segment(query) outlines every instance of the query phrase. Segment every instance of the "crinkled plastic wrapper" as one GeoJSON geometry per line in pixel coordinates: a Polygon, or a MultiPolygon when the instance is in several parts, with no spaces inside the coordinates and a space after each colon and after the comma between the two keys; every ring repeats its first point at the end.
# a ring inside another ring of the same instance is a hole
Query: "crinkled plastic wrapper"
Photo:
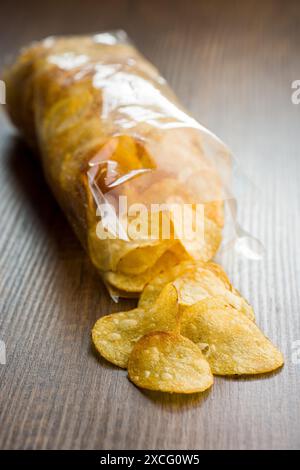
{"type": "Polygon", "coordinates": [[[85,36],[48,38],[23,50],[15,64],[6,71],[7,105],[12,120],[39,153],[47,181],[94,264],[105,282],[112,297],[137,297],[152,277],[185,259],[208,260],[214,257],[221,243],[224,224],[224,208],[227,202],[234,200],[231,190],[232,184],[232,158],[226,146],[185,111],[159,73],[129,42],[125,33],[118,31],[85,36]]]}

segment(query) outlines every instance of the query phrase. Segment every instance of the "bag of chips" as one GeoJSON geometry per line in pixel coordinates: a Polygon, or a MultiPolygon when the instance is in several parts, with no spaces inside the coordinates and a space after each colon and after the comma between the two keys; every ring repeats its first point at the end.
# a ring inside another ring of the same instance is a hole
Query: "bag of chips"
{"type": "Polygon", "coordinates": [[[124,31],[87,36],[48,38],[23,50],[13,66],[6,71],[7,105],[12,120],[40,155],[45,175],[49,185],[113,296],[138,296],[148,281],[163,269],[188,259],[207,261],[213,257],[221,242],[221,233],[224,222],[224,201],[230,197],[231,156],[223,143],[186,113],[156,69],[130,44],[124,31]]]}
{"type": "Polygon", "coordinates": [[[280,367],[283,362],[282,355],[263,335],[255,324],[253,309],[232,285],[222,268],[211,261],[221,244],[227,204],[231,212],[231,224],[236,219],[236,206],[232,190],[232,157],[226,146],[186,112],[157,70],[133,46],[123,31],[86,36],[50,37],[23,50],[15,63],[5,71],[8,110],[12,120],[39,155],[47,182],[113,297],[141,297],[135,310],[101,317],[95,324],[92,335],[95,346],[103,357],[121,367],[128,368],[129,377],[136,385],[154,390],[183,393],[201,392],[213,384],[212,375],[263,373],[280,367]]]}

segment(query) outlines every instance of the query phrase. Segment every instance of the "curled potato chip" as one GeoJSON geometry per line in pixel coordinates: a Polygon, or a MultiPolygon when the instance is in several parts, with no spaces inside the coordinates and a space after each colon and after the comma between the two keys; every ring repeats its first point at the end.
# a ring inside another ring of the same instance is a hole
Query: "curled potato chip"
{"type": "Polygon", "coordinates": [[[165,269],[150,281],[145,287],[141,294],[138,305],[141,308],[146,308],[152,305],[156,300],[164,286],[169,283],[173,281],[182,275],[187,269],[191,269],[194,267],[194,263],[190,261],[185,261],[173,266],[169,269],[165,269]]]}
{"type": "Polygon", "coordinates": [[[201,261],[208,261],[214,257],[218,250],[220,246],[222,239],[222,231],[221,227],[217,225],[217,223],[205,216],[204,236],[205,242],[201,255],[198,259],[201,261]]]}
{"type": "Polygon", "coordinates": [[[175,241],[154,239],[148,238],[128,241],[118,238],[110,237],[102,239],[97,233],[97,226],[102,224],[94,214],[96,214],[96,208],[86,175],[82,176],[82,182],[86,192],[87,202],[87,213],[86,213],[88,228],[87,246],[93,264],[102,272],[109,271],[120,271],[126,274],[139,274],[153,266],[168,248],[171,248],[175,241]]]}
{"type": "Polygon", "coordinates": [[[223,283],[229,291],[233,289],[233,287],[227,275],[221,266],[211,261],[208,264],[209,270],[215,274],[218,278],[222,280],[223,283]]]}
{"type": "Polygon", "coordinates": [[[182,393],[186,394],[200,392],[205,390],[212,386],[213,382],[213,377],[208,363],[203,356],[199,348],[186,338],[176,333],[164,332],[152,332],[142,337],[135,345],[131,353],[128,364],[128,374],[131,381],[136,385],[140,387],[152,390],[174,393],[182,393]]]}
{"type": "Polygon", "coordinates": [[[218,201],[213,201],[205,204],[205,213],[206,217],[207,217],[215,222],[218,226],[222,228],[224,225],[224,204],[223,200],[216,200],[218,201]]]}
{"type": "Polygon", "coordinates": [[[230,285],[230,287],[224,283],[223,277],[217,276],[211,269],[210,262],[205,265],[197,265],[194,270],[189,270],[173,282],[178,291],[179,304],[183,306],[192,305],[201,300],[218,296],[222,296],[225,300],[240,312],[247,316],[252,320],[256,319],[252,308],[244,298],[230,285]]]}
{"type": "MultiPolygon", "coordinates": [[[[116,271],[121,260],[128,256],[133,252],[138,249],[142,251],[149,249],[154,249],[160,245],[161,241],[159,240],[150,240],[150,239],[131,241],[127,241],[117,238],[102,239],[98,237],[96,229],[97,223],[95,222],[88,231],[88,250],[93,263],[100,271],[116,271]]],[[[166,250],[162,250],[163,253],[166,250]]]]}
{"type": "Polygon", "coordinates": [[[181,334],[191,340],[202,348],[203,344],[209,345],[203,350],[205,356],[211,367],[213,374],[220,375],[232,375],[257,374],[269,372],[282,366],[283,362],[283,357],[280,351],[267,339],[256,325],[245,315],[240,315],[238,311],[225,301],[223,297],[214,297],[197,303],[185,309],[182,314],[181,323],[181,334]]]}
{"type": "Polygon", "coordinates": [[[136,276],[112,271],[102,273],[104,281],[120,291],[131,292],[137,293],[142,291],[145,286],[150,280],[161,272],[165,269],[169,269],[177,263],[178,263],[178,259],[176,255],[172,252],[168,250],[163,254],[155,264],[144,272],[136,276]]]}
{"type": "MultiPolygon", "coordinates": [[[[176,235],[186,252],[194,259],[198,261],[208,261],[213,258],[218,250],[222,240],[222,228],[214,221],[204,215],[204,220],[197,222],[199,222],[194,234],[191,238],[186,238],[178,236],[176,226],[178,222],[177,218],[173,218],[174,229],[176,235]]],[[[186,206],[186,217],[188,217],[189,225],[191,224],[194,217],[194,212],[191,208],[189,212],[186,206]]],[[[181,221],[179,221],[179,226],[181,227],[181,221]]]]}
{"type": "Polygon", "coordinates": [[[179,325],[177,295],[176,289],[170,284],[165,287],[154,305],[150,309],[144,310],[139,308],[124,312],[111,314],[101,318],[96,322],[92,331],[92,338],[96,348],[102,356],[112,363],[126,369],[129,356],[135,343],[145,334],[158,329],[162,331],[179,330],[179,325]]]}
{"type": "Polygon", "coordinates": [[[146,286],[141,295],[139,302],[139,307],[144,308],[153,303],[159,294],[164,285],[173,281],[176,288],[177,288],[179,305],[184,306],[192,305],[199,301],[210,297],[223,296],[226,301],[232,305],[239,311],[254,320],[254,313],[252,308],[248,303],[232,286],[227,276],[221,267],[214,263],[203,263],[199,262],[195,263],[187,261],[181,263],[167,271],[163,272],[156,277],[146,286]]]}
{"type": "Polygon", "coordinates": [[[107,283],[105,283],[106,288],[112,300],[113,299],[116,303],[118,302],[120,298],[127,299],[137,299],[139,294],[134,292],[128,292],[117,289],[107,283]]]}
{"type": "Polygon", "coordinates": [[[174,244],[174,240],[161,240],[159,244],[138,247],[130,252],[120,259],[116,270],[125,274],[134,275],[138,275],[144,272],[148,269],[152,267],[165,252],[174,244]]]}

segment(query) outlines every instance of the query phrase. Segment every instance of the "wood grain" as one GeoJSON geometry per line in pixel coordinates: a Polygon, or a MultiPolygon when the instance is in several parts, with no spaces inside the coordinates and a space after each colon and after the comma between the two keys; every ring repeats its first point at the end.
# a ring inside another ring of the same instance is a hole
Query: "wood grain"
{"type": "Polygon", "coordinates": [[[299,404],[300,366],[292,363],[293,341],[300,339],[299,293],[300,273],[299,107],[291,103],[291,82],[300,78],[300,5],[298,1],[182,1],[51,1],[19,1],[1,1],[0,59],[2,63],[23,44],[50,34],[80,33],[121,27],[127,30],[140,49],[165,75],[187,108],[205,125],[213,130],[230,145],[252,185],[241,184],[240,220],[247,229],[262,241],[266,248],[264,260],[249,262],[230,250],[222,255],[223,263],[236,285],[255,307],[259,324],[285,354],[286,364],[283,370],[268,377],[236,380],[217,379],[212,392],[198,396],[182,397],[141,392],[127,380],[125,373],[98,358],[90,345],[90,328],[100,315],[131,306],[127,301],[117,306],[111,301],[47,188],[40,169],[1,111],[0,118],[0,207],[1,221],[0,244],[0,338],[6,342],[8,364],[0,366],[0,447],[4,449],[130,449],[134,448],[229,449],[295,449],[300,445],[300,409],[299,404]]]}

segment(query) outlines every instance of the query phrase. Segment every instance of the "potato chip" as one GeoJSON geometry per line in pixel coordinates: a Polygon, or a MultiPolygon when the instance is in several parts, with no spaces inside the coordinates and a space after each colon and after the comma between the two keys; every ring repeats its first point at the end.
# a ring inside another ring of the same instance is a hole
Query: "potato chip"
{"type": "MultiPolygon", "coordinates": [[[[122,259],[138,249],[143,251],[155,247],[159,247],[161,242],[160,240],[154,240],[146,239],[142,240],[128,241],[117,238],[100,239],[97,235],[96,228],[97,224],[95,222],[88,232],[88,250],[93,263],[100,271],[114,271],[118,270],[118,265],[122,259]]],[[[145,268],[144,265],[141,270],[145,268]]],[[[165,251],[165,246],[163,251],[165,251]]]]}
{"type": "Polygon", "coordinates": [[[240,315],[238,311],[228,303],[221,297],[216,297],[199,302],[185,309],[182,314],[181,323],[181,334],[191,340],[196,344],[200,343],[202,351],[203,344],[207,344],[206,353],[204,349],[204,355],[210,364],[213,374],[220,375],[232,375],[257,374],[269,372],[278,368],[283,365],[283,356],[270,341],[263,334],[253,321],[252,321],[245,315],[240,315]]]}
{"type": "Polygon", "coordinates": [[[198,301],[209,297],[213,297],[217,295],[227,294],[228,290],[220,278],[210,271],[208,266],[197,264],[195,268],[186,272],[174,281],[174,284],[178,291],[179,301],[181,305],[186,306],[195,304],[198,301]]]}
{"type": "Polygon", "coordinates": [[[85,189],[87,200],[87,209],[86,214],[88,227],[88,236],[87,241],[89,254],[94,265],[101,271],[122,271],[126,274],[139,274],[153,266],[159,258],[169,247],[172,248],[174,241],[165,241],[153,239],[147,239],[131,240],[127,241],[119,238],[113,238],[101,239],[97,234],[97,228],[101,223],[96,216],[96,208],[86,175],[82,176],[82,182],[85,189]]]}
{"type": "Polygon", "coordinates": [[[222,228],[224,225],[224,204],[223,200],[216,200],[218,201],[213,201],[205,204],[205,216],[214,221],[218,226],[222,228]]]}
{"type": "Polygon", "coordinates": [[[192,305],[199,301],[210,297],[219,296],[223,296],[226,301],[232,305],[239,311],[254,320],[254,313],[252,308],[248,303],[232,286],[227,276],[220,266],[210,262],[208,263],[185,261],[167,271],[163,272],[156,277],[146,286],[141,295],[138,306],[144,308],[154,302],[164,285],[173,281],[176,288],[177,288],[179,305],[184,306],[192,305]]]}
{"type": "MultiPolygon", "coordinates": [[[[173,217],[173,222],[175,234],[190,257],[198,261],[208,261],[213,258],[218,250],[222,240],[222,229],[217,224],[217,223],[205,216],[203,220],[198,220],[197,227],[194,228],[195,231],[192,237],[186,238],[179,236],[182,221],[173,217]],[[179,222],[179,233],[177,226],[179,222]]],[[[188,226],[193,227],[193,220],[195,217],[195,213],[192,209],[188,210],[186,206],[185,215],[185,222],[188,226]]]]}
{"type": "MultiPolygon", "coordinates": [[[[225,286],[226,284],[227,289],[232,292],[235,296],[239,297],[242,301],[243,305],[241,305],[241,308],[246,315],[251,319],[255,320],[255,317],[253,309],[246,299],[243,298],[241,294],[231,283],[227,275],[221,266],[213,262],[209,262],[209,269],[217,275],[223,282],[225,286]]],[[[238,310],[240,309],[238,305],[234,302],[233,304],[238,310]]]]}
{"type": "Polygon", "coordinates": [[[212,259],[217,252],[220,246],[222,239],[222,229],[212,220],[205,216],[205,225],[204,230],[205,244],[203,250],[199,259],[201,261],[208,261],[212,259]]]}
{"type": "Polygon", "coordinates": [[[167,270],[165,269],[150,281],[145,287],[141,294],[138,305],[141,308],[146,308],[150,306],[155,302],[164,286],[169,283],[173,281],[182,275],[187,269],[191,269],[194,267],[194,263],[191,261],[185,261],[173,266],[167,270]]]}
{"type": "Polygon", "coordinates": [[[150,155],[146,150],[143,144],[138,140],[129,135],[122,135],[111,138],[111,140],[115,142],[114,150],[109,157],[110,159],[118,162],[124,172],[127,173],[131,170],[142,168],[150,168],[154,169],[156,166],[154,161],[150,155]]]}
{"type": "Polygon", "coordinates": [[[178,291],[179,304],[183,306],[187,306],[195,304],[197,302],[211,297],[222,296],[226,302],[230,304],[240,312],[248,316],[252,320],[256,319],[252,308],[247,302],[236,290],[231,287],[230,290],[221,277],[221,278],[210,270],[210,263],[202,266],[198,264],[194,270],[189,270],[173,282],[178,291]]]}
{"type": "Polygon", "coordinates": [[[141,337],[147,333],[158,329],[162,331],[179,330],[179,325],[177,295],[176,289],[170,284],[165,287],[154,305],[149,309],[145,310],[138,308],[125,312],[110,314],[99,319],[94,326],[92,333],[92,338],[95,346],[101,355],[114,364],[126,369],[129,356],[134,345],[141,337]]]}
{"type": "MultiPolygon", "coordinates": [[[[143,188],[143,191],[141,195],[141,199],[143,203],[149,206],[152,204],[163,204],[167,203],[172,204],[172,203],[187,204],[194,204],[195,200],[193,196],[187,189],[184,184],[180,183],[178,179],[167,177],[163,177],[157,181],[153,180],[152,184],[150,184],[148,188],[143,188]]],[[[156,176],[155,174],[153,178],[156,176]]]]}
{"type": "Polygon", "coordinates": [[[49,137],[55,136],[64,132],[68,129],[73,127],[81,123],[82,116],[88,109],[90,107],[93,100],[93,95],[91,91],[87,89],[79,83],[77,83],[73,95],[69,95],[65,98],[56,100],[52,106],[48,108],[41,122],[43,132],[48,133],[49,137]]]}
{"type": "Polygon", "coordinates": [[[114,300],[114,302],[118,303],[120,298],[127,299],[137,299],[139,295],[138,293],[132,292],[128,292],[117,289],[107,283],[105,283],[106,288],[112,300],[114,300]]]}
{"type": "Polygon", "coordinates": [[[213,377],[208,363],[197,346],[186,338],[176,333],[164,332],[152,332],[142,337],[135,345],[131,353],[128,364],[128,374],[131,381],[139,387],[152,390],[174,393],[181,393],[185,394],[201,392],[211,387],[213,383],[213,377]]]}
{"type": "Polygon", "coordinates": [[[153,278],[165,269],[169,269],[173,266],[179,261],[175,254],[168,250],[161,257],[154,265],[154,266],[148,269],[144,272],[136,276],[124,274],[124,273],[110,271],[102,273],[104,281],[108,283],[120,291],[133,292],[137,293],[142,291],[146,284],[153,278]]]}
{"type": "Polygon", "coordinates": [[[117,270],[125,274],[134,275],[138,275],[142,273],[153,266],[164,253],[174,244],[174,240],[162,240],[155,245],[141,246],[132,251],[121,258],[117,266],[117,270]]]}
{"type": "Polygon", "coordinates": [[[218,278],[222,280],[224,285],[225,285],[228,290],[232,290],[232,285],[227,275],[221,266],[211,261],[208,264],[208,266],[211,272],[213,272],[218,278]]]}
{"type": "MultiPolygon", "coordinates": [[[[221,226],[214,219],[206,215],[200,222],[196,216],[195,201],[192,195],[188,192],[184,186],[177,181],[170,178],[164,178],[148,187],[141,195],[143,203],[148,205],[150,209],[150,204],[167,204],[171,205],[174,204],[181,205],[183,210],[183,204],[186,204],[184,211],[184,226],[186,231],[188,227],[196,229],[195,222],[198,221],[197,225],[198,233],[189,234],[189,237],[182,233],[183,211],[174,212],[170,209],[170,215],[169,226],[170,232],[167,237],[167,239],[178,239],[188,254],[195,259],[203,261],[207,261],[213,257],[217,251],[221,242],[221,226]]],[[[163,230],[163,225],[162,220],[150,217],[149,224],[155,233],[159,234],[159,237],[166,240],[166,233],[162,236],[163,230]],[[152,226],[156,223],[155,227],[152,226]]],[[[120,271],[128,272],[121,268],[120,271]]],[[[134,265],[138,266],[137,260],[134,265]]],[[[130,274],[136,274],[136,271],[130,274]]],[[[205,204],[205,212],[207,207],[205,204]]]]}

